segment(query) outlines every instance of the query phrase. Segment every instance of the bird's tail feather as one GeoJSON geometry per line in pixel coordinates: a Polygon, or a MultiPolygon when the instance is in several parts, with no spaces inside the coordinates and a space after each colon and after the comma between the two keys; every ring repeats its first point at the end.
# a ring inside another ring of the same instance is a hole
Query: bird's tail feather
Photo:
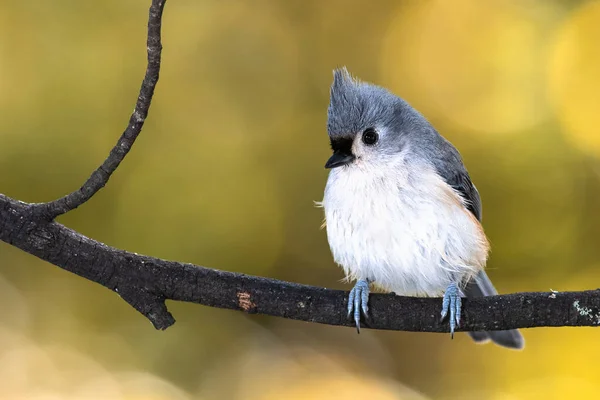
{"type": "Polygon", "coordinates": [[[482,331],[476,332],[469,332],[469,334],[474,341],[478,343],[484,343],[490,340],[495,343],[501,346],[513,349],[521,350],[524,346],[524,340],[522,336],[518,330],[514,329],[512,330],[492,331],[486,332],[482,331]]]}
{"type": "MultiPolygon", "coordinates": [[[[474,341],[479,343],[483,343],[490,340],[501,346],[514,349],[522,349],[524,346],[524,340],[521,334],[518,330],[514,329],[513,330],[491,331],[488,332],[480,331],[469,332],[469,334],[474,341]]],[[[496,295],[497,292],[485,271],[480,271],[468,284],[463,293],[468,297],[479,297],[496,295]]]]}

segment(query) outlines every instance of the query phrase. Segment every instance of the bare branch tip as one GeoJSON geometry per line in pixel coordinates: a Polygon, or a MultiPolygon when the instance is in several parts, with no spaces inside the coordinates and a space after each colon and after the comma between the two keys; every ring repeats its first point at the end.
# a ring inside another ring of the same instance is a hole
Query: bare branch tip
{"type": "Polygon", "coordinates": [[[150,292],[144,289],[133,288],[114,289],[120,296],[122,298],[140,313],[150,320],[150,321],[157,330],[164,330],[174,324],[175,320],[171,313],[167,309],[164,296],[150,292]]]}

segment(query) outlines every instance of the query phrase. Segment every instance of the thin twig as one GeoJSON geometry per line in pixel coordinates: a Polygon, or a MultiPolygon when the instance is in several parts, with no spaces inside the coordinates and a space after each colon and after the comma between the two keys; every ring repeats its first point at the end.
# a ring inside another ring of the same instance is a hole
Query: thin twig
{"type": "Polygon", "coordinates": [[[147,67],[134,110],[131,116],[127,127],[103,164],[95,170],[83,185],[77,190],[59,199],[46,203],[35,204],[35,212],[47,220],[52,220],[59,216],[77,208],[89,200],[101,189],[105,186],[111,176],[129,152],[140,132],[147,117],[150,105],[159,76],[162,46],[161,41],[161,24],[163,11],[166,0],[153,0],[149,12],[147,44],[147,67]]]}

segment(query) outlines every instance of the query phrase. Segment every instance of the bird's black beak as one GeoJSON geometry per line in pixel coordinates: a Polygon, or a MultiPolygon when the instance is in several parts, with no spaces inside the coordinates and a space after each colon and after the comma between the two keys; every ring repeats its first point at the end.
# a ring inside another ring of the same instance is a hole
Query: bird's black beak
{"type": "Polygon", "coordinates": [[[327,169],[339,167],[345,165],[351,162],[355,159],[354,155],[339,151],[335,151],[326,163],[325,166],[327,169]]]}

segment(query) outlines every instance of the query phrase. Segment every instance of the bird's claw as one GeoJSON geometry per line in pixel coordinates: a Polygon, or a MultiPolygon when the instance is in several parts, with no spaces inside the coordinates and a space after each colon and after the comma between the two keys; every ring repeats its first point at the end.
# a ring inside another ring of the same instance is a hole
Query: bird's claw
{"type": "Polygon", "coordinates": [[[368,302],[370,290],[369,287],[369,282],[366,280],[358,280],[354,287],[350,292],[348,303],[348,317],[350,318],[353,313],[354,320],[356,324],[357,332],[360,333],[360,321],[361,309],[365,318],[368,317],[368,302]]]}
{"type": "Polygon", "coordinates": [[[461,297],[461,293],[458,287],[455,283],[451,283],[447,288],[444,294],[443,299],[441,315],[442,322],[448,314],[450,314],[449,319],[451,338],[453,338],[454,332],[456,327],[460,326],[461,310],[462,302],[461,297]]]}

